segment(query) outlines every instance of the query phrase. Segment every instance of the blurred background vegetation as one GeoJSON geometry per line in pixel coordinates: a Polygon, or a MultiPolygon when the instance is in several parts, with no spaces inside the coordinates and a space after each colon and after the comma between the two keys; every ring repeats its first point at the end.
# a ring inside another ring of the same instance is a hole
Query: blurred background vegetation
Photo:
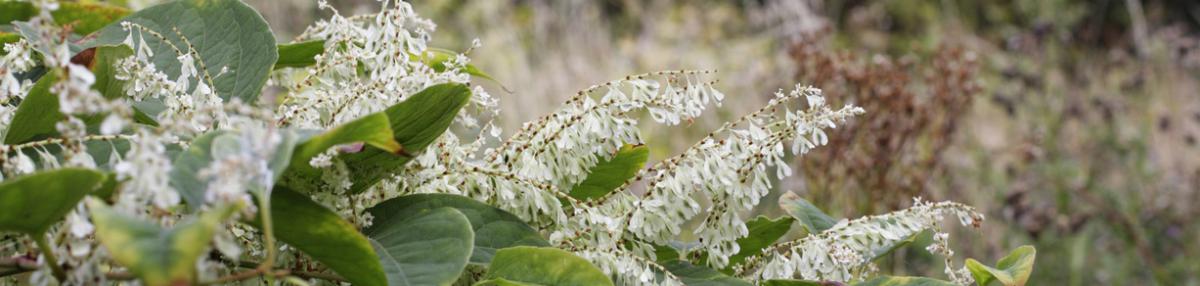
{"type": "MultiPolygon", "coordinates": [[[[675,154],[724,121],[759,107],[777,90],[798,82],[824,88],[833,103],[853,103],[865,106],[869,113],[831,134],[832,146],[793,161],[805,174],[779,184],[781,190],[797,192],[836,215],[858,216],[906,207],[914,195],[934,200],[957,200],[978,207],[989,216],[981,231],[960,230],[956,239],[960,255],[990,261],[1023,244],[1034,244],[1039,252],[1033,285],[1200,285],[1200,226],[1197,188],[1200,184],[1200,32],[1200,2],[1187,0],[1056,0],[822,1],[796,0],[686,1],[642,0],[414,0],[421,14],[439,24],[434,46],[463,51],[476,37],[484,44],[471,55],[474,63],[514,92],[504,92],[496,83],[480,82],[501,98],[506,131],[553,109],[577,90],[629,74],[668,69],[716,69],[727,97],[725,106],[685,128],[645,127],[655,159],[675,154]]],[[[316,11],[314,0],[249,0],[281,35],[294,35],[329,12],[316,11]]],[[[940,262],[914,247],[897,253],[881,267],[897,274],[942,275],[940,262]]],[[[375,0],[330,1],[345,15],[377,10],[375,0]]],[[[770,202],[760,212],[779,214],[770,202]]]]}

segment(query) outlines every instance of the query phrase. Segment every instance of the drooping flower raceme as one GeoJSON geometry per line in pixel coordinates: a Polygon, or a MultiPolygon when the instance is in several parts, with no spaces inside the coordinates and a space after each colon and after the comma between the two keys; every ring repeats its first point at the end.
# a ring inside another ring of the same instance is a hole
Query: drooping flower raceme
{"type": "MultiPolygon", "coordinates": [[[[841,281],[846,282],[857,281],[869,276],[872,266],[871,261],[878,255],[887,252],[890,247],[901,241],[928,229],[938,229],[945,216],[955,216],[962,225],[977,227],[985,217],[968,206],[951,202],[925,202],[917,198],[911,208],[891,213],[841,221],[829,229],[797,240],[779,244],[764,250],[762,254],[735,268],[758,279],[796,279],[841,281]]],[[[947,274],[961,284],[971,283],[969,275],[951,269],[948,257],[954,253],[945,251],[932,251],[947,257],[947,274]]],[[[941,244],[934,248],[945,246],[946,235],[939,232],[935,236],[941,244]]]]}

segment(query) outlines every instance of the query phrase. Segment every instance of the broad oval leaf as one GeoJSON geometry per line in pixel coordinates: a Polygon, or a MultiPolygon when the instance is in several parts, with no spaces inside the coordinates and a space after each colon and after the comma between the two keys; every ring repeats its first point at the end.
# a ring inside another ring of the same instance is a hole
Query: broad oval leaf
{"type": "Polygon", "coordinates": [[[492,259],[496,251],[500,249],[517,246],[551,246],[548,242],[542,238],[538,232],[514,215],[494,207],[466,197],[446,194],[417,194],[395,198],[381,203],[371,208],[371,214],[375,217],[374,224],[391,223],[390,220],[411,217],[443,207],[452,208],[462,213],[469,220],[474,233],[474,250],[469,261],[474,264],[488,264],[492,259]]]}
{"type": "Polygon", "coordinates": [[[568,286],[583,286],[614,285],[602,271],[584,259],[560,249],[521,246],[498,250],[485,277],[486,281],[479,283],[485,285],[545,285],[568,286]],[[500,284],[497,279],[502,279],[509,283],[517,282],[522,284],[500,284]]]}
{"type": "Polygon", "coordinates": [[[59,79],[55,72],[49,72],[40,78],[30,90],[25,98],[17,108],[4,139],[4,144],[13,145],[48,138],[58,134],[56,124],[66,118],[59,110],[59,100],[57,95],[50,92],[50,88],[59,79]]]}
{"type": "Polygon", "coordinates": [[[953,286],[958,284],[956,284],[946,281],[936,279],[921,277],[882,276],[862,282],[854,284],[854,286],[953,286]]]}
{"type": "Polygon", "coordinates": [[[973,259],[966,259],[966,267],[970,270],[978,285],[984,286],[988,285],[991,281],[997,281],[1006,286],[1022,286],[1026,284],[1032,272],[1034,261],[1036,257],[1036,248],[1026,245],[1016,249],[1000,260],[994,268],[983,264],[973,259]]]}
{"type": "Polygon", "coordinates": [[[780,207],[797,220],[808,232],[813,234],[822,232],[837,224],[838,220],[831,217],[815,206],[810,202],[802,198],[798,195],[792,192],[787,192],[780,197],[779,202],[780,207]]]}
{"type": "Polygon", "coordinates": [[[600,161],[593,167],[589,171],[588,177],[571,189],[569,195],[574,198],[585,201],[602,197],[624,184],[627,180],[635,176],[639,170],[643,168],[649,156],[649,148],[644,145],[625,145],[610,159],[600,161]]]}
{"type": "Polygon", "coordinates": [[[101,186],[107,177],[103,174],[89,169],[65,168],[41,172],[9,179],[0,184],[0,211],[0,231],[12,231],[35,235],[40,235],[75,207],[81,199],[101,186]]]}
{"type": "MultiPolygon", "coordinates": [[[[274,35],[261,15],[243,2],[236,0],[183,0],[169,2],[138,11],[102,29],[94,45],[119,45],[127,38],[128,32],[123,30],[119,22],[130,22],[142,25],[162,35],[186,53],[187,46],[178,34],[186,38],[199,53],[198,63],[203,60],[206,71],[213,76],[214,90],[223,99],[239,98],[251,104],[256,101],[278,56],[274,35]],[[219,76],[224,68],[228,73],[219,76]]],[[[154,52],[152,60],[158,68],[171,77],[179,76],[180,68],[176,50],[152,36],[146,35],[145,40],[154,52]]]]}
{"type": "Polygon", "coordinates": [[[97,239],[111,254],[112,258],[142,280],[144,284],[153,286],[193,284],[196,277],[196,261],[203,255],[214,235],[215,230],[237,209],[232,206],[226,206],[207,211],[190,220],[179,223],[169,229],[164,229],[156,224],[118,213],[97,199],[89,199],[88,203],[97,239]]]}
{"type": "Polygon", "coordinates": [[[456,280],[466,267],[472,252],[474,237],[469,219],[453,208],[442,208],[426,211],[416,215],[403,217],[389,217],[376,215],[376,208],[367,209],[375,217],[372,225],[364,231],[376,252],[387,278],[387,285],[448,285],[456,280]]]}
{"type": "Polygon", "coordinates": [[[752,284],[744,280],[732,277],[713,269],[702,266],[693,265],[686,261],[674,260],[662,264],[666,269],[676,276],[680,278],[685,285],[694,286],[752,286],[752,284]]]}
{"type": "MultiPolygon", "coordinates": [[[[285,219],[274,224],[274,233],[276,238],[299,250],[328,267],[355,285],[387,285],[387,279],[379,260],[370,242],[351,224],[342,219],[339,215],[301,194],[282,188],[275,188],[271,194],[271,213],[273,217],[285,219]]],[[[261,228],[261,223],[255,221],[254,225],[261,228]]]]}

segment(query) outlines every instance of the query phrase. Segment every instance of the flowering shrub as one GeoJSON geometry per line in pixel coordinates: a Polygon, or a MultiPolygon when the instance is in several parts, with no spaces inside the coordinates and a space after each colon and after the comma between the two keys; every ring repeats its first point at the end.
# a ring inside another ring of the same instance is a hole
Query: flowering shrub
{"type": "Polygon", "coordinates": [[[772,188],[773,180],[793,175],[786,160],[827,144],[827,131],[865,111],[861,107],[828,107],[819,89],[802,86],[779,92],[765,107],[722,126],[684,152],[643,169],[649,155],[637,127],[640,113],[668,126],[688,122],[725,100],[710,71],[663,71],[630,76],[581,90],[557,111],[526,124],[507,138],[493,120],[499,112],[496,98],[469,80],[489,77],[471,64],[467,55],[426,46],[436,25],[416,15],[409,3],[384,1],[378,14],[348,17],[321,2],[334,16],[311,26],[292,43],[280,45],[256,11],[236,0],[187,0],[166,3],[133,13],[94,4],[2,2],[6,11],[25,11],[0,61],[3,179],[0,188],[0,277],[37,284],[95,284],[131,280],[150,285],[235,283],[248,280],[295,284],[426,285],[821,285],[851,283],[866,285],[1026,283],[1034,257],[1032,248],[1021,248],[992,267],[968,259],[964,268],[955,268],[941,221],[951,215],[967,226],[978,227],[984,217],[965,204],[916,200],[907,210],[855,219],[834,219],[790,192],[780,203],[791,216],[743,218],[772,188]],[[873,261],[926,231],[934,232],[930,252],[944,256],[949,280],[878,275],[873,261]],[[77,31],[78,23],[107,21],[93,32],[77,31]],[[801,236],[776,243],[794,228],[801,236]],[[679,241],[685,232],[696,241],[679,241]]]}

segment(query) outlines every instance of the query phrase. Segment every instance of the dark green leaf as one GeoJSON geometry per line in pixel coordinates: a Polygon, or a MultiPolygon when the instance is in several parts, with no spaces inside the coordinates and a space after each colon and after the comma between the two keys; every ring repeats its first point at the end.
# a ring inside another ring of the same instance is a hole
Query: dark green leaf
{"type": "MultiPolygon", "coordinates": [[[[263,18],[255,10],[238,0],[184,0],[165,3],[141,10],[121,20],[140,24],[161,34],[186,53],[187,46],[174,29],[187,38],[200,55],[196,63],[203,61],[206,71],[214,77],[214,91],[224,99],[239,98],[251,104],[256,101],[272,67],[278,57],[274,35],[263,18]],[[228,68],[228,73],[218,76],[224,68],[228,68]]],[[[158,68],[171,77],[178,76],[180,68],[176,50],[147,34],[145,40],[154,52],[153,61],[158,68]]],[[[129,34],[117,22],[101,30],[94,46],[121,44],[129,34]]]]}
{"type": "Polygon", "coordinates": [[[485,285],[515,285],[499,283],[497,279],[503,279],[507,282],[516,282],[525,283],[517,285],[589,286],[608,285],[614,285],[605,274],[586,260],[561,249],[521,246],[498,250],[484,278],[490,280],[479,283],[485,285]]]}
{"type": "Polygon", "coordinates": [[[391,153],[398,152],[403,148],[395,141],[388,116],[383,113],[374,113],[344,124],[321,134],[310,138],[296,147],[285,175],[309,178],[317,178],[321,176],[320,171],[309,164],[310,160],[330,148],[338,145],[361,142],[391,153]]]}
{"type": "MultiPolygon", "coordinates": [[[[301,194],[286,189],[276,188],[271,195],[271,212],[273,217],[280,218],[274,225],[274,233],[276,238],[299,250],[328,267],[355,285],[387,285],[387,279],[377,256],[368,239],[351,224],[342,219],[339,215],[301,194]]],[[[261,228],[261,223],[257,222],[253,224],[261,228]]]]}
{"type": "Polygon", "coordinates": [[[18,107],[14,115],[4,139],[4,143],[10,145],[49,138],[58,134],[56,124],[66,118],[59,110],[58,96],[50,92],[50,88],[59,79],[53,71],[41,77],[31,89],[28,94],[18,107]]]}
{"type": "Polygon", "coordinates": [[[0,184],[0,211],[0,231],[14,231],[34,235],[40,235],[75,207],[82,198],[100,187],[105,178],[104,174],[92,170],[69,168],[62,168],[8,179],[0,184]]]}
{"type": "Polygon", "coordinates": [[[746,223],[748,230],[748,236],[737,240],[740,249],[738,253],[729,258],[729,265],[736,265],[742,263],[747,257],[760,254],[763,249],[771,245],[790,230],[792,224],[795,220],[790,217],[783,217],[773,220],[764,216],[760,216],[746,223]]]}
{"type": "MultiPolygon", "coordinates": [[[[403,165],[444,133],[459,111],[469,100],[471,93],[469,88],[463,84],[440,84],[429,87],[422,91],[408,97],[405,101],[388,108],[381,113],[386,115],[395,141],[399,143],[400,149],[393,151],[369,145],[359,152],[339,156],[345,163],[351,176],[351,193],[358,193],[374,185],[383,179],[401,170],[403,165]]],[[[320,177],[309,174],[288,173],[283,178],[283,184],[294,190],[302,192],[312,192],[320,189],[323,183],[320,177]]],[[[296,163],[308,163],[307,159],[296,163]]],[[[307,150],[300,154],[309,154],[307,150]]]]}
{"type": "Polygon", "coordinates": [[[694,286],[753,286],[749,282],[729,276],[707,267],[693,265],[688,262],[679,260],[675,260],[661,264],[669,271],[676,276],[680,278],[685,285],[694,286]]]}
{"type": "Polygon", "coordinates": [[[324,51],[325,40],[314,40],[310,41],[278,45],[278,51],[279,57],[274,65],[274,69],[293,67],[305,67],[315,64],[315,56],[322,54],[324,51]]]}
{"type": "Polygon", "coordinates": [[[777,279],[771,280],[764,281],[759,285],[764,286],[844,286],[845,284],[840,282],[828,281],[813,281],[805,280],[783,279],[777,279]]]}
{"type": "Polygon", "coordinates": [[[635,176],[639,170],[643,168],[649,156],[649,149],[643,145],[625,145],[610,159],[600,161],[590,170],[587,178],[571,189],[569,196],[585,201],[602,197],[624,184],[627,180],[635,176]]]}
{"type": "Polygon", "coordinates": [[[387,276],[388,285],[447,285],[457,280],[469,261],[472,252],[474,237],[469,219],[454,208],[441,208],[422,212],[416,215],[402,217],[388,216],[383,212],[376,215],[377,209],[367,209],[375,217],[372,225],[364,231],[371,242],[387,276]]]}
{"type": "Polygon", "coordinates": [[[779,203],[780,207],[793,217],[810,233],[819,233],[828,229],[837,223],[837,219],[832,218],[808,201],[791,192],[787,192],[779,198],[779,203]]]}
{"type": "Polygon", "coordinates": [[[156,224],[118,213],[97,199],[90,199],[88,204],[93,222],[96,227],[96,237],[111,254],[113,260],[127,268],[145,284],[153,286],[164,285],[180,285],[193,284],[196,277],[196,261],[204,254],[217,229],[237,208],[230,206],[222,207],[202,213],[197,217],[177,224],[170,229],[164,229],[156,224]]]}
{"type": "Polygon", "coordinates": [[[922,277],[910,277],[888,276],[882,276],[863,282],[854,284],[854,286],[955,286],[956,284],[946,281],[922,277]]]}
{"type": "Polygon", "coordinates": [[[970,270],[978,285],[984,286],[988,285],[991,281],[997,281],[1006,286],[1022,286],[1026,284],[1032,272],[1034,261],[1036,257],[1036,248],[1026,245],[1016,249],[1000,260],[994,268],[983,264],[973,259],[966,259],[966,267],[970,270]]]}
{"type": "Polygon", "coordinates": [[[374,223],[388,223],[389,219],[401,219],[414,216],[436,209],[446,207],[455,209],[462,213],[470,221],[474,234],[474,250],[471,256],[471,263],[478,264],[488,264],[492,259],[495,253],[499,249],[517,246],[551,246],[536,231],[514,215],[494,207],[466,197],[446,194],[418,194],[399,197],[378,204],[371,209],[372,215],[376,217],[374,223]]]}

